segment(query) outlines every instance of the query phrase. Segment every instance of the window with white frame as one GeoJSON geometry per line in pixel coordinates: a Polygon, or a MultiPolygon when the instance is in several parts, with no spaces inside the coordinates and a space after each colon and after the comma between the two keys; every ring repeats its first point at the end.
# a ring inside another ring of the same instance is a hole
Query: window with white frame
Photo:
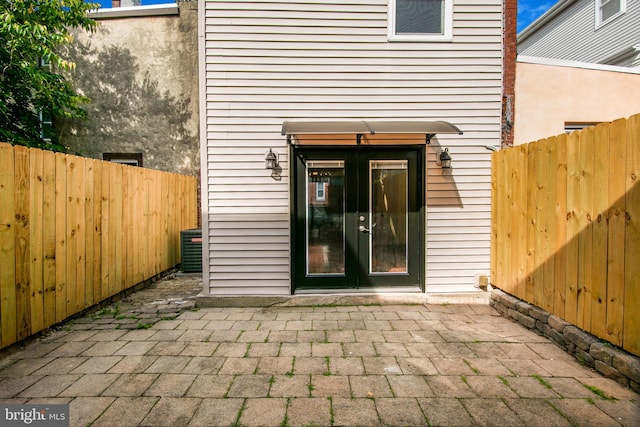
{"type": "Polygon", "coordinates": [[[39,67],[43,68],[47,68],[50,69],[51,67],[51,63],[48,57],[47,58],[41,57],[38,59],[38,63],[39,67]]]}
{"type": "Polygon", "coordinates": [[[325,201],[326,199],[325,187],[326,183],[324,182],[317,182],[316,185],[316,201],[325,201]]]}
{"type": "Polygon", "coordinates": [[[44,109],[39,111],[40,131],[40,136],[43,141],[49,142],[52,140],[53,130],[53,120],[50,111],[44,109]]]}
{"type": "Polygon", "coordinates": [[[586,128],[589,127],[598,125],[601,122],[565,122],[564,127],[565,133],[570,133],[574,131],[578,131],[586,128]]]}
{"type": "Polygon", "coordinates": [[[612,20],[626,11],[626,0],[595,0],[596,24],[596,28],[612,20]]]}
{"type": "Polygon", "coordinates": [[[389,40],[408,41],[452,41],[453,14],[453,0],[389,0],[389,40]]]}

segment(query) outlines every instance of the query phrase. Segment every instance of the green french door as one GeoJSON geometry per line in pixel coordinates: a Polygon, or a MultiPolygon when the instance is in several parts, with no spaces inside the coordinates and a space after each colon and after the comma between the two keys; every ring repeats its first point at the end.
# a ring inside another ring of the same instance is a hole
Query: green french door
{"type": "Polygon", "coordinates": [[[423,287],[424,253],[423,207],[424,203],[424,150],[420,147],[404,147],[391,149],[355,147],[326,149],[310,148],[294,148],[294,185],[293,275],[295,289],[367,288],[376,287],[423,287]]]}

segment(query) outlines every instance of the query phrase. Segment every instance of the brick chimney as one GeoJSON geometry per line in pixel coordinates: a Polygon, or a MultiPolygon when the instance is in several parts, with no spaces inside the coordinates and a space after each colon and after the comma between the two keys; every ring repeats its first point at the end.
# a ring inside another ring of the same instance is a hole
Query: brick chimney
{"type": "Polygon", "coordinates": [[[517,31],[517,0],[503,0],[503,17],[504,21],[503,46],[503,71],[504,75],[503,80],[502,117],[502,136],[501,147],[508,147],[513,145],[514,131],[513,132],[514,122],[515,88],[517,45],[516,37],[517,31]]]}

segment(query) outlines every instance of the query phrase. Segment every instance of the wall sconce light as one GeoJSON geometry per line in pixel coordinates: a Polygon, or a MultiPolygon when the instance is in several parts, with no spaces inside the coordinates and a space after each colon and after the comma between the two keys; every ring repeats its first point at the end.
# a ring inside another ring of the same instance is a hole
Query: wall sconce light
{"type": "Polygon", "coordinates": [[[267,154],[266,153],[265,160],[265,168],[269,170],[277,169],[278,165],[278,158],[277,154],[272,151],[272,149],[271,148],[267,154]]]}
{"type": "Polygon", "coordinates": [[[437,159],[440,159],[436,163],[444,169],[448,169],[451,168],[451,163],[452,159],[450,155],[449,156],[448,148],[445,148],[439,155],[437,159]]]}

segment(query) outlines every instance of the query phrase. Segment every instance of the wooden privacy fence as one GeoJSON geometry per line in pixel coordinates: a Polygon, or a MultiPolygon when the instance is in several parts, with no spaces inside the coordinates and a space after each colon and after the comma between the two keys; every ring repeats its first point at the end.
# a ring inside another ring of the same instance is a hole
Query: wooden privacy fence
{"type": "Polygon", "coordinates": [[[511,148],[494,153],[492,159],[492,187],[493,193],[491,263],[491,283],[496,286],[636,355],[640,354],[640,116],[635,116],[511,148]]]}
{"type": "Polygon", "coordinates": [[[180,230],[196,227],[196,178],[34,149],[0,143],[0,347],[5,347],[42,330],[180,263],[180,230]]]}

